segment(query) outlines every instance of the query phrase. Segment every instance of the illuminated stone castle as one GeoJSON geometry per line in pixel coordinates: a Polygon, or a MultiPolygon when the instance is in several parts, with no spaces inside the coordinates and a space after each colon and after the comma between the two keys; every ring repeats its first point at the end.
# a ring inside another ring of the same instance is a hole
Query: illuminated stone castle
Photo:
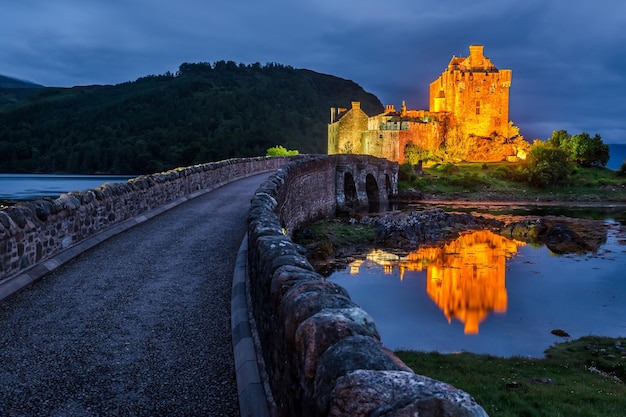
{"type": "Polygon", "coordinates": [[[369,117],[361,108],[359,102],[353,102],[351,109],[331,108],[331,119],[328,128],[328,154],[348,153],[367,154],[385,158],[402,163],[409,159],[408,149],[433,152],[442,158],[471,161],[498,161],[509,159],[524,158],[528,145],[519,134],[519,129],[508,120],[509,96],[512,74],[510,69],[499,69],[483,54],[483,45],[471,45],[469,57],[453,57],[440,77],[430,84],[430,110],[408,110],[403,102],[399,112],[393,105],[387,105],[384,113],[369,117]]]}

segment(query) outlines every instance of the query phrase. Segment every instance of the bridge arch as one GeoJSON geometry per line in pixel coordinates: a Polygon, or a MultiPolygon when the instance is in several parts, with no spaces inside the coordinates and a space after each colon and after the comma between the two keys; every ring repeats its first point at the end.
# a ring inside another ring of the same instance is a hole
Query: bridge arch
{"type": "Polygon", "coordinates": [[[389,197],[397,192],[397,164],[384,160],[358,155],[341,155],[336,165],[336,194],[337,210],[342,211],[349,211],[365,209],[372,211],[377,211],[388,203],[389,197]]]}
{"type": "Polygon", "coordinates": [[[343,190],[345,199],[345,203],[347,207],[354,209],[354,208],[358,207],[358,198],[356,184],[353,176],[351,172],[345,172],[344,177],[344,185],[343,190]]]}
{"type": "Polygon", "coordinates": [[[369,211],[374,212],[379,210],[380,206],[380,189],[377,182],[375,177],[369,172],[366,176],[365,187],[367,198],[369,211]]]}

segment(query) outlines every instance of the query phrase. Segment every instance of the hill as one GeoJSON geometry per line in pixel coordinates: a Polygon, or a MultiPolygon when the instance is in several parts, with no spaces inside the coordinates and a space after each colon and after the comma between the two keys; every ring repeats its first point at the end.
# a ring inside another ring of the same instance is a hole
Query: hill
{"type": "Polygon", "coordinates": [[[0,172],[45,172],[135,174],[158,172],[175,167],[235,157],[264,155],[267,148],[278,145],[305,153],[326,153],[329,107],[349,107],[351,101],[361,101],[363,109],[370,114],[380,113],[383,108],[379,100],[352,81],[307,70],[274,64],[236,64],[230,60],[213,63],[183,63],[176,74],[150,75],[134,81],[111,86],[81,86],[70,88],[41,88],[16,102],[0,107],[0,172]]]}
{"type": "Polygon", "coordinates": [[[7,105],[14,104],[31,94],[35,89],[42,88],[43,86],[9,77],[0,75],[0,108],[1,108],[7,105]]]}
{"type": "Polygon", "coordinates": [[[43,86],[30,82],[17,79],[1,75],[0,76],[0,88],[6,89],[25,88],[39,88],[43,87],[43,86]]]}

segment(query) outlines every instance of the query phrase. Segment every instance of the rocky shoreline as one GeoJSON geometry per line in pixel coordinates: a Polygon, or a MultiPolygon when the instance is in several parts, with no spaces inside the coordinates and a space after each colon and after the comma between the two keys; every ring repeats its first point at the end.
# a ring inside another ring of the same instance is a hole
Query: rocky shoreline
{"type": "MultiPolygon", "coordinates": [[[[462,233],[478,230],[488,230],[508,238],[533,244],[543,244],[556,254],[594,254],[607,239],[607,232],[611,226],[604,221],[550,215],[546,216],[526,216],[478,214],[451,212],[447,212],[440,208],[430,208],[422,210],[399,211],[378,215],[355,215],[345,220],[351,224],[374,229],[374,240],[360,245],[343,245],[336,240],[332,231],[323,236],[317,235],[314,243],[306,244],[307,256],[318,271],[324,275],[343,267],[363,253],[369,247],[383,248],[397,254],[405,254],[422,246],[440,245],[456,239],[462,233]]],[[[621,241],[626,245],[626,229],[621,226],[621,241]]]]}
{"type": "Polygon", "coordinates": [[[599,220],[578,219],[560,216],[497,216],[447,212],[438,208],[419,211],[397,212],[378,217],[363,217],[358,221],[362,224],[374,225],[376,232],[376,244],[397,249],[412,250],[423,244],[436,244],[454,239],[464,232],[474,230],[488,230],[506,237],[530,243],[544,244],[553,252],[557,254],[595,252],[606,240],[609,226],[603,221],[599,220]]]}

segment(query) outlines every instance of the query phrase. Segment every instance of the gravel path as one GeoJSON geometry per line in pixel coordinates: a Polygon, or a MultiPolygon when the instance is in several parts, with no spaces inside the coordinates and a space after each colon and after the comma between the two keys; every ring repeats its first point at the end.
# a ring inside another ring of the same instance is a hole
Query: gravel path
{"type": "Polygon", "coordinates": [[[0,416],[238,416],[239,412],[230,331],[230,306],[231,284],[237,250],[245,233],[245,220],[253,192],[269,174],[264,174],[230,184],[181,205],[106,241],[18,293],[0,302],[0,416]]]}

